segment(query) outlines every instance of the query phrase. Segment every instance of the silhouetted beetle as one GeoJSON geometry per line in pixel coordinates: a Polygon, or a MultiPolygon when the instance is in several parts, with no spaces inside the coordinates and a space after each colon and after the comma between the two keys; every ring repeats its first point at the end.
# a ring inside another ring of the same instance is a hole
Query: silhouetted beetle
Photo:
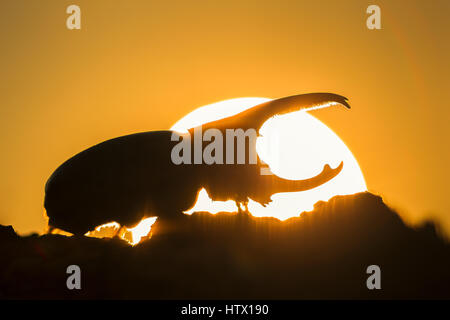
{"type": "MultiPolygon", "coordinates": [[[[343,163],[333,170],[327,164],[320,174],[310,179],[296,181],[283,179],[275,175],[261,175],[261,160],[254,164],[174,164],[171,158],[171,152],[178,141],[173,141],[172,135],[177,138],[178,133],[171,131],[157,131],[133,134],[109,140],[94,146],[72,157],[55,170],[47,182],[45,189],[45,206],[49,220],[49,226],[59,228],[77,235],[82,235],[98,226],[114,220],[123,226],[131,227],[143,218],[149,216],[158,216],[160,220],[181,216],[182,212],[193,206],[199,190],[204,187],[213,200],[224,200],[233,199],[239,204],[246,204],[249,198],[262,204],[270,203],[270,196],[276,193],[308,190],[317,187],[333,178],[341,171],[343,163]]],[[[340,104],[350,108],[345,97],[328,93],[313,93],[282,98],[263,103],[233,116],[201,125],[204,133],[209,129],[219,129],[225,138],[227,129],[251,129],[258,130],[266,120],[273,116],[323,104],[340,104]]],[[[256,150],[256,143],[246,143],[247,152],[256,150]]],[[[193,134],[194,128],[188,131],[193,134]]]]}

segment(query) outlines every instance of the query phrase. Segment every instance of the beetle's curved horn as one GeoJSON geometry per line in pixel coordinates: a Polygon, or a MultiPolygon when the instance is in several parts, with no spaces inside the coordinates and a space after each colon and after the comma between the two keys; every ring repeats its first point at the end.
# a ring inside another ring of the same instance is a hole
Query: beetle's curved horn
{"type": "Polygon", "coordinates": [[[213,128],[221,130],[230,128],[240,128],[245,130],[251,128],[256,130],[260,128],[264,122],[273,116],[311,108],[339,104],[345,106],[346,108],[350,108],[346,98],[340,95],[329,93],[311,93],[309,94],[304,94],[291,96],[273,100],[257,105],[249,109],[235,115],[222,119],[207,123],[202,125],[203,129],[213,128]]]}
{"type": "Polygon", "coordinates": [[[275,175],[265,176],[271,179],[267,182],[271,184],[271,190],[273,190],[273,193],[288,192],[297,192],[309,190],[317,187],[329,181],[338,175],[341,171],[343,167],[343,162],[341,162],[339,166],[333,169],[327,164],[324,167],[321,173],[320,173],[314,177],[304,180],[294,180],[284,179],[275,175]]]}

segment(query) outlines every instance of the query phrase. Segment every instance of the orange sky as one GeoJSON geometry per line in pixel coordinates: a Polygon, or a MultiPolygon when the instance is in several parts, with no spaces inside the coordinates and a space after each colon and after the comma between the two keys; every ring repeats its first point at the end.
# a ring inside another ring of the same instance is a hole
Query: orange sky
{"type": "Polygon", "coordinates": [[[2,49],[0,88],[0,149],[0,224],[11,224],[20,232],[42,231],[45,225],[43,214],[44,184],[54,169],[72,155],[100,141],[130,133],[168,128],[180,118],[198,106],[230,98],[253,96],[273,98],[302,93],[329,91],[347,96],[353,108],[349,112],[333,109],[314,111],[314,115],[328,125],[344,140],[358,160],[370,191],[381,195],[409,221],[419,221],[426,218],[439,220],[450,235],[450,202],[448,198],[449,162],[449,69],[450,4],[448,0],[418,1],[396,0],[367,2],[358,0],[284,1],[143,1],[116,1],[96,0],[46,1],[3,0],[0,5],[0,38],[2,49]],[[70,31],[66,27],[66,7],[74,2],[82,8],[82,29],[70,31]],[[370,3],[381,6],[382,30],[367,30],[365,9],[370,3]]]}

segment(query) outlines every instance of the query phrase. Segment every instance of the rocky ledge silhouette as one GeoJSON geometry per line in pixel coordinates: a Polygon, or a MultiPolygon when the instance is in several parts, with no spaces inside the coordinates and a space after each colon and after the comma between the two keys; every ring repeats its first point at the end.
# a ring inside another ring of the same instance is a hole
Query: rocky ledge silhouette
{"type": "Polygon", "coordinates": [[[405,225],[398,215],[382,202],[382,198],[366,192],[347,196],[336,196],[329,201],[317,203],[313,212],[305,212],[299,217],[282,221],[272,218],[257,218],[243,214],[194,214],[177,221],[177,225],[155,227],[152,238],[132,247],[120,239],[102,239],[83,237],[68,237],[50,234],[19,237],[11,227],[0,227],[0,299],[26,299],[214,299],[363,299],[450,298],[450,245],[437,234],[435,226],[430,223],[414,229],[405,225]],[[66,286],[66,267],[74,264],[81,267],[81,290],[68,290],[66,286]],[[368,266],[376,264],[381,267],[381,290],[369,290],[366,285],[368,266]]]}

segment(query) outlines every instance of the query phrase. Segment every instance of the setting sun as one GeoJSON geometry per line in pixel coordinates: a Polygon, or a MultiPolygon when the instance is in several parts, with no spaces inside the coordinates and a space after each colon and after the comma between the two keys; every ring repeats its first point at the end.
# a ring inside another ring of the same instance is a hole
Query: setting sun
{"type": "MultiPolygon", "coordinates": [[[[265,207],[250,199],[248,207],[251,214],[258,217],[269,216],[284,220],[291,217],[298,216],[301,212],[312,210],[315,203],[319,201],[326,201],[336,195],[345,195],[366,191],[367,189],[363,175],[355,158],[347,146],[333,131],[320,121],[305,111],[299,111],[274,117],[265,122],[259,131],[259,136],[257,142],[257,154],[269,167],[271,172],[283,178],[297,180],[310,178],[318,174],[326,163],[335,168],[343,160],[344,166],[340,174],[330,181],[316,188],[301,192],[279,193],[272,196],[272,202],[265,207]]],[[[180,132],[185,132],[190,128],[215,120],[231,116],[264,102],[272,100],[265,98],[238,98],[223,101],[201,107],[193,111],[175,124],[171,129],[180,132]]],[[[195,212],[236,212],[238,207],[231,201],[214,201],[208,197],[206,190],[202,189],[199,193],[196,204],[184,213],[191,214],[195,212]]],[[[319,107],[330,107],[329,103],[319,107]]]]}

